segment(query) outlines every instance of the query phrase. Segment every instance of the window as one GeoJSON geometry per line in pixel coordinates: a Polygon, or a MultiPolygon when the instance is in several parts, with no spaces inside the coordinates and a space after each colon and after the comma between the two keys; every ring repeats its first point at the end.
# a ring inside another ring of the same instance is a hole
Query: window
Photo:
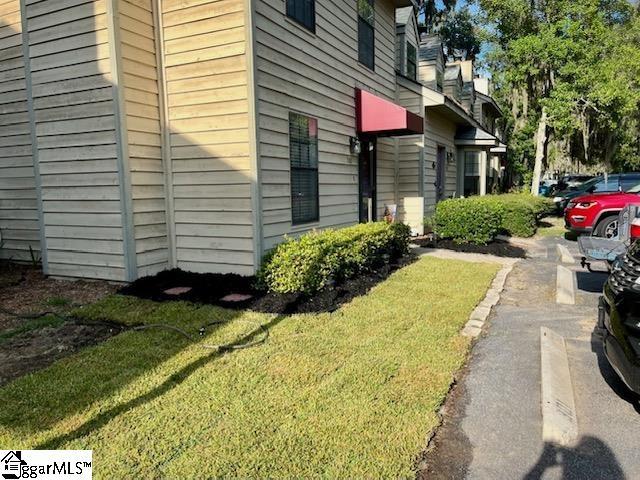
{"type": "Polygon", "coordinates": [[[374,0],[357,0],[358,8],[358,58],[359,62],[373,70],[374,66],[375,49],[374,28],[375,21],[374,0]]]}
{"type": "Polygon", "coordinates": [[[417,75],[416,48],[408,42],[406,46],[407,55],[406,76],[416,81],[417,75]]]}
{"type": "Polygon", "coordinates": [[[315,0],[286,0],[286,15],[309,30],[315,33],[315,0]]]}
{"type": "Polygon", "coordinates": [[[476,151],[465,151],[464,158],[465,162],[464,175],[465,173],[464,182],[464,196],[466,197],[479,194],[480,190],[480,152],[476,151]]]}
{"type": "Polygon", "coordinates": [[[298,224],[316,221],[319,219],[318,157],[318,135],[317,120],[295,113],[289,113],[289,132],[291,179],[291,190],[292,224],[298,224]]]}

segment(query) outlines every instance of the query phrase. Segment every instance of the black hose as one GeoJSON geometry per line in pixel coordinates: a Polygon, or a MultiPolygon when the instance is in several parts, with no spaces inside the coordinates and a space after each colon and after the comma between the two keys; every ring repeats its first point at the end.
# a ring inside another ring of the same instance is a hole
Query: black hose
{"type": "MultiPolygon", "coordinates": [[[[266,342],[270,332],[262,325],[256,322],[245,320],[239,320],[253,325],[257,328],[253,333],[249,333],[244,338],[248,341],[243,343],[238,343],[232,342],[228,344],[215,345],[198,343],[200,347],[219,351],[225,351],[249,348],[266,342]],[[255,340],[252,340],[259,330],[263,334],[255,340]]],[[[34,320],[49,315],[78,324],[87,325],[102,325],[123,330],[131,328],[125,325],[113,322],[103,321],[94,321],[88,322],[52,311],[47,311],[31,313],[17,313],[0,307],[0,313],[16,318],[27,320],[34,320]]],[[[178,327],[169,324],[153,323],[155,324],[138,325],[133,327],[132,330],[139,331],[156,328],[168,329],[177,332],[193,342],[199,342],[199,338],[178,327]]],[[[215,321],[202,325],[199,329],[199,336],[201,337],[205,335],[207,327],[228,323],[228,321],[215,321]]]]}

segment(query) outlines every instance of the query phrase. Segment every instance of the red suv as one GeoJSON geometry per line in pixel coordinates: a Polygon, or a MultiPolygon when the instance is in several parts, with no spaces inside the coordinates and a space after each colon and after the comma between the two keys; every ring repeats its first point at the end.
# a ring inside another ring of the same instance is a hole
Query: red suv
{"type": "Polygon", "coordinates": [[[640,203],[640,185],[636,185],[625,192],[617,192],[589,194],[572,199],[568,204],[564,212],[565,224],[568,229],[577,233],[592,233],[596,236],[608,238],[618,237],[618,215],[625,206],[632,203],[640,203]]]}

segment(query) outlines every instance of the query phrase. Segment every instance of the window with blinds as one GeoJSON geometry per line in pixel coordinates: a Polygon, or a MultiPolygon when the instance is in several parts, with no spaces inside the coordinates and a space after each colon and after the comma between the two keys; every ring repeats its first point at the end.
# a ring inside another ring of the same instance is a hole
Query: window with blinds
{"type": "Polygon", "coordinates": [[[416,48],[411,44],[407,42],[406,49],[407,55],[406,64],[407,62],[406,69],[406,76],[411,79],[416,80],[417,76],[417,55],[416,48]]]}
{"type": "Polygon", "coordinates": [[[316,119],[295,113],[289,113],[289,134],[290,154],[291,196],[292,224],[298,224],[319,221],[318,154],[318,128],[316,119]]]}
{"type": "Polygon", "coordinates": [[[373,70],[374,69],[375,47],[375,27],[375,21],[374,0],[357,0],[358,8],[358,59],[360,63],[373,70]]]}
{"type": "Polygon", "coordinates": [[[315,33],[315,0],[286,0],[286,12],[287,16],[311,31],[315,33]]]}

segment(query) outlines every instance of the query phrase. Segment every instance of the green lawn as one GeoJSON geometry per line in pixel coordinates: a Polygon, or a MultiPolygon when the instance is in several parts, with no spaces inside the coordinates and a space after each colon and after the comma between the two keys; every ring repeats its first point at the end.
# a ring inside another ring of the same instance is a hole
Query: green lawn
{"type": "Polygon", "coordinates": [[[567,231],[564,225],[564,219],[561,217],[554,217],[550,216],[542,219],[539,223],[537,233],[537,237],[563,237],[567,231]]]}
{"type": "Polygon", "coordinates": [[[114,320],[127,323],[167,322],[196,333],[200,325],[214,320],[229,320],[223,327],[208,333],[201,342],[217,344],[259,334],[258,323],[270,331],[268,341],[252,348],[221,353],[208,350],[169,330],[129,331],[65,359],[44,370],[22,378],[0,389],[0,448],[43,448],[94,449],[95,478],[295,477],[412,477],[416,458],[424,447],[428,433],[437,425],[437,411],[447,393],[453,375],[465,362],[469,341],[458,334],[475,305],[482,299],[499,266],[425,258],[399,271],[370,292],[331,314],[280,316],[228,310],[179,302],[161,304],[115,295],[82,310],[85,318],[114,320]]]}

